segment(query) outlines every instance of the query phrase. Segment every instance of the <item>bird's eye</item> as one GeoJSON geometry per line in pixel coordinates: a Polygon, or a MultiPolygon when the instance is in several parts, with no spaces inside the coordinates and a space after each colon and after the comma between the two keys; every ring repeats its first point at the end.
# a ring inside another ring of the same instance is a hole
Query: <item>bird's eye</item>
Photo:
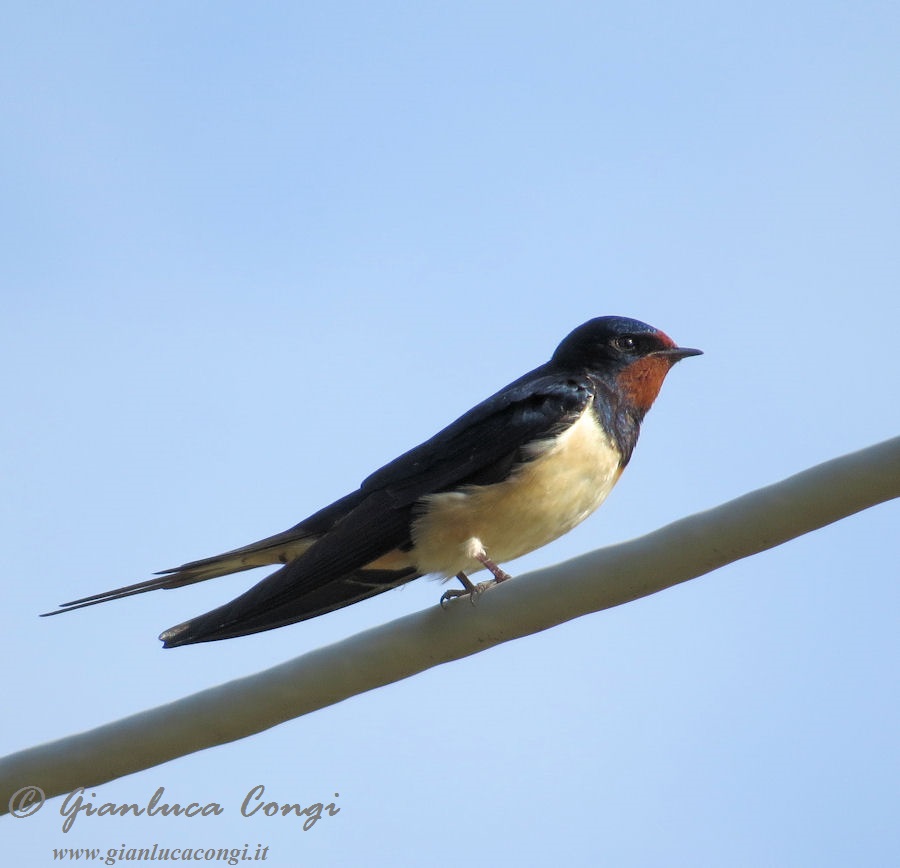
{"type": "Polygon", "coordinates": [[[618,336],[613,341],[613,346],[618,350],[624,352],[631,352],[635,350],[637,344],[635,339],[630,336],[618,336]]]}

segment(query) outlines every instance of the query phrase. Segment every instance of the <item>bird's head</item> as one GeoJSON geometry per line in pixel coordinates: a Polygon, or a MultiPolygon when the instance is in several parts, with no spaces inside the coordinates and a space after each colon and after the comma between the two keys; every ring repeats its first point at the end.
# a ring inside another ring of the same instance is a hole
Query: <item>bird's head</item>
{"type": "Polygon", "coordinates": [[[667,373],[675,363],[686,357],[702,354],[702,350],[680,347],[665,333],[641,321],[617,316],[607,316],[593,319],[576,328],[561,342],[552,356],[551,363],[566,370],[583,371],[597,375],[614,385],[626,400],[640,412],[646,412],[657,396],[667,373]]]}

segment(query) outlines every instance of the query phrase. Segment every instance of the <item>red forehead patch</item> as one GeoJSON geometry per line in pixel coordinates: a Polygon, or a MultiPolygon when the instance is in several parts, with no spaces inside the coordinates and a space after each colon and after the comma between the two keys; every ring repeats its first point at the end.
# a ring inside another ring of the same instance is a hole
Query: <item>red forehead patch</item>
{"type": "Polygon", "coordinates": [[[677,346],[676,344],[668,335],[661,331],[657,330],[656,332],[656,336],[666,347],[673,348],[677,346]]]}

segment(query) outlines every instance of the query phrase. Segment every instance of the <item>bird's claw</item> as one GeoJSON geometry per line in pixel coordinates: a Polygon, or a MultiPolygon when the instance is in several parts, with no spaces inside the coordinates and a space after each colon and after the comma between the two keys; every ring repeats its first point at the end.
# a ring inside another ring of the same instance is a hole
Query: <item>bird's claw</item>
{"type": "Polygon", "coordinates": [[[450,600],[469,592],[463,589],[450,589],[442,594],[439,601],[441,608],[446,608],[446,605],[450,600]]]}
{"type": "Polygon", "coordinates": [[[441,608],[446,608],[446,603],[451,600],[459,597],[468,596],[472,606],[476,605],[477,599],[483,592],[493,585],[497,584],[497,581],[492,579],[471,586],[458,589],[450,589],[444,592],[440,599],[440,604],[441,608]]]}

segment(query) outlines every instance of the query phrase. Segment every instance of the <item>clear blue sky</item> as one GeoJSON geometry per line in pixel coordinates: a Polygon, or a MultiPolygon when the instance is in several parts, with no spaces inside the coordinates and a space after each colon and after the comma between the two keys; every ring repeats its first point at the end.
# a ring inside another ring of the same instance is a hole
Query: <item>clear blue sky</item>
{"type": "MultiPolygon", "coordinates": [[[[35,617],[55,604],[280,531],[358,484],[365,475],[549,355],[561,337],[588,317],[612,313],[638,317],[707,352],[676,367],[646,423],[633,462],[601,512],[564,539],[508,567],[515,574],[634,536],[900,431],[897,344],[900,206],[900,10],[883,2],[687,3],[7,3],[0,42],[3,405],[0,429],[4,602],[0,614],[7,675],[0,753],[71,734],[263,668],[436,602],[441,588],[426,581],[315,621],[245,639],[162,652],[158,632],[237,595],[257,573],[45,620],[35,617]]],[[[898,505],[894,502],[651,598],[459,661],[249,738],[96,788],[97,802],[144,802],[162,785],[169,801],[222,803],[221,818],[82,818],[63,835],[58,799],[28,820],[0,819],[4,858],[24,867],[50,865],[52,847],[269,847],[268,865],[498,865],[731,866],[889,865],[898,863],[898,505]],[[297,820],[239,816],[240,801],[258,783],[278,802],[337,800],[342,812],[303,833],[297,820]]]]}

